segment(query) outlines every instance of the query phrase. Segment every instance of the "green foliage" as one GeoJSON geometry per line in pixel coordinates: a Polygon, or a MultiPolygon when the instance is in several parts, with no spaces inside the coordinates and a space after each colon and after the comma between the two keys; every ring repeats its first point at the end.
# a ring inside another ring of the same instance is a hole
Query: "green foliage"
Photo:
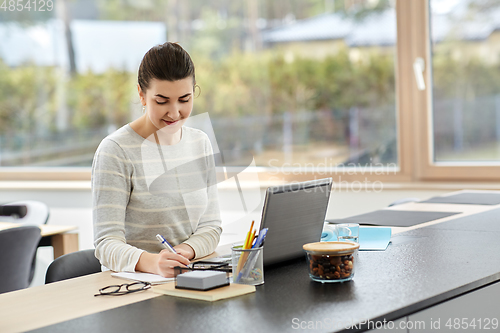
{"type": "Polygon", "coordinates": [[[135,78],[131,73],[111,69],[103,74],[96,74],[89,72],[83,75],[76,75],[68,84],[68,105],[72,111],[72,125],[76,128],[82,129],[89,128],[98,128],[104,125],[110,125],[121,126],[129,121],[130,107],[134,97],[133,93],[135,86],[134,82],[135,78]]]}
{"type": "Polygon", "coordinates": [[[472,99],[476,97],[496,95],[500,93],[500,64],[489,64],[475,57],[468,59],[456,60],[447,52],[436,53],[433,59],[433,87],[436,98],[459,98],[472,99]]]}
{"type": "MultiPolygon", "coordinates": [[[[394,101],[394,74],[391,58],[372,56],[366,63],[352,63],[345,52],[321,60],[298,58],[291,62],[286,61],[284,55],[268,51],[254,54],[235,52],[219,61],[215,61],[200,52],[192,55],[197,68],[196,78],[201,90],[195,102],[195,111],[228,117],[249,116],[261,114],[268,115],[319,109],[347,109],[353,106],[380,106],[394,101]]],[[[95,128],[111,124],[119,127],[129,121],[131,105],[138,100],[136,93],[136,77],[130,73],[110,69],[104,74],[87,73],[74,76],[65,83],[66,99],[72,126],[78,129],[95,128]]],[[[29,129],[27,124],[42,120],[47,122],[47,127],[52,129],[56,112],[56,88],[58,72],[52,68],[40,68],[33,66],[10,69],[3,65],[0,69],[1,106],[0,115],[2,129],[17,128],[29,129]],[[34,112],[43,108],[43,118],[34,112]],[[39,98],[44,95],[42,107],[39,98]]]]}
{"type": "Polygon", "coordinates": [[[56,131],[56,124],[57,110],[63,102],[59,96],[66,96],[66,105],[69,110],[71,126],[76,129],[92,129],[112,124],[118,126],[127,123],[130,119],[130,109],[137,98],[134,93],[136,85],[136,77],[130,73],[111,69],[105,73],[97,75],[91,72],[82,75],[78,75],[64,82],[59,69],[49,67],[25,66],[17,68],[9,68],[0,61],[0,130],[2,134],[32,133],[36,131],[52,132],[56,131]]]}
{"type": "Polygon", "coordinates": [[[162,0],[144,0],[132,2],[133,1],[119,0],[96,0],[96,4],[99,10],[100,19],[107,20],[130,21],[163,21],[165,17],[165,13],[167,10],[166,1],[162,0]]]}
{"type": "Polygon", "coordinates": [[[207,8],[202,10],[200,17],[205,24],[201,33],[195,34],[190,38],[188,43],[182,43],[190,53],[192,55],[198,55],[218,60],[231,53],[235,49],[239,49],[241,45],[235,45],[233,42],[239,40],[243,32],[243,28],[241,24],[241,19],[236,17],[230,17],[226,19],[222,19],[218,13],[211,9],[207,8]]]}
{"type": "Polygon", "coordinates": [[[395,90],[393,61],[391,57],[371,55],[366,62],[352,63],[346,52],[320,60],[305,58],[299,58],[287,62],[284,55],[279,53],[263,52],[255,54],[234,53],[222,61],[215,62],[201,56],[193,56],[197,69],[197,81],[201,88],[201,93],[196,102],[196,109],[208,111],[227,116],[235,115],[280,114],[287,111],[293,112],[322,109],[348,109],[353,106],[364,107],[368,106],[375,107],[394,103],[395,90]]]}
{"type": "Polygon", "coordinates": [[[2,134],[13,134],[19,132],[32,132],[41,127],[49,127],[53,121],[56,110],[55,99],[55,73],[53,68],[44,68],[31,65],[12,69],[7,66],[0,59],[0,130],[2,134]]]}
{"type": "MultiPolygon", "coordinates": [[[[197,69],[196,78],[201,90],[195,101],[195,112],[208,112],[217,117],[271,116],[289,112],[295,113],[310,110],[334,110],[342,119],[351,107],[374,108],[384,107],[395,103],[395,84],[394,61],[392,56],[376,53],[366,53],[362,60],[353,62],[346,51],[321,59],[301,58],[287,59],[283,53],[268,51],[253,53],[242,53],[234,50],[230,55],[214,61],[211,56],[200,51],[191,53],[197,69]]],[[[56,131],[57,111],[65,99],[69,113],[69,123],[73,129],[95,129],[110,125],[119,127],[131,120],[131,110],[140,107],[136,90],[136,74],[111,69],[102,74],[89,73],[79,74],[62,83],[60,69],[50,67],[44,68],[31,65],[15,68],[10,68],[0,62],[0,129],[3,134],[24,132],[29,133],[43,129],[50,132],[56,131]]],[[[444,55],[434,57],[434,95],[439,98],[449,98],[473,96],[491,96],[500,92],[500,68],[474,59],[461,64],[444,55]]]]}
{"type": "Polygon", "coordinates": [[[228,116],[244,116],[262,114],[266,112],[266,105],[269,98],[269,94],[266,55],[258,56],[251,54],[243,54],[237,53],[223,61],[215,62],[201,56],[197,56],[193,57],[197,70],[197,80],[198,84],[201,88],[201,92],[195,101],[195,109],[201,112],[209,112],[215,115],[228,116]]]}

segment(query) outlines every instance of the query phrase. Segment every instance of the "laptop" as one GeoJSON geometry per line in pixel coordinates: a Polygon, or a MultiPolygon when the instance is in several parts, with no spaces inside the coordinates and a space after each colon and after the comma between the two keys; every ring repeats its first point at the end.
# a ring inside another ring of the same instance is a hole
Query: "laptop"
{"type": "Polygon", "coordinates": [[[269,228],[264,245],[263,258],[265,266],[275,264],[304,256],[303,244],[320,241],[332,186],[332,177],[316,180],[267,188],[262,214],[260,229],[269,228]]]}

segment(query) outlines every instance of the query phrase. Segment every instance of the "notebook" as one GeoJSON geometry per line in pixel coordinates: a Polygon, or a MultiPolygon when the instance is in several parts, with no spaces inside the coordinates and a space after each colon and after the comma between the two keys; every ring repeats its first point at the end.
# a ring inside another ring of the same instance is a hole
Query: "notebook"
{"type": "Polygon", "coordinates": [[[255,292],[256,289],[255,286],[250,285],[236,284],[231,284],[228,286],[218,288],[207,291],[196,291],[192,290],[176,289],[174,283],[165,284],[156,286],[155,285],[152,289],[154,292],[171,296],[187,298],[200,300],[207,301],[211,302],[243,295],[255,292]]]}

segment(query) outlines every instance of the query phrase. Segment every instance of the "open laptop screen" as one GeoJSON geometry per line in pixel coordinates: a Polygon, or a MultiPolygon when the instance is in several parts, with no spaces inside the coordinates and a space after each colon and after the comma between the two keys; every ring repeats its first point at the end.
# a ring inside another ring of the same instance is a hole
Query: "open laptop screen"
{"type": "Polygon", "coordinates": [[[331,178],[322,179],[267,188],[260,229],[269,228],[264,245],[264,265],[269,265],[296,258],[304,255],[302,246],[307,243],[320,241],[322,231],[329,200],[332,182],[331,178]]]}

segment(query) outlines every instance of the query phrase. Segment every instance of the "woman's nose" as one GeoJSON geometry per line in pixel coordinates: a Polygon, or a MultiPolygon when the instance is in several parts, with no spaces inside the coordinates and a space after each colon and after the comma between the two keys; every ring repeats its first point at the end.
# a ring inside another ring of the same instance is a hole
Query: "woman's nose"
{"type": "Polygon", "coordinates": [[[167,114],[171,120],[176,120],[179,118],[180,114],[179,106],[175,104],[174,104],[167,110],[167,114]]]}

